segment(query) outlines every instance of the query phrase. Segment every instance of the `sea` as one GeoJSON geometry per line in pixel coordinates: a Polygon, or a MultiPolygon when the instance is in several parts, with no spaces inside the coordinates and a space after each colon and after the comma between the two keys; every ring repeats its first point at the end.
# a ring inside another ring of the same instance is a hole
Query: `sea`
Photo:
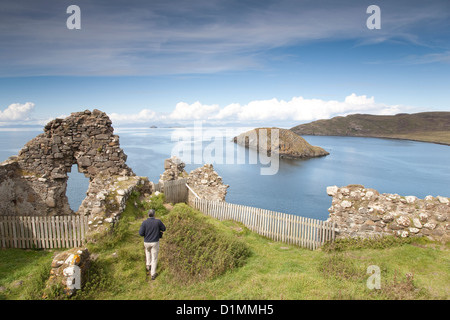
{"type": "MultiPolygon", "coordinates": [[[[382,193],[392,193],[404,196],[413,195],[423,199],[426,195],[450,197],[450,146],[404,140],[355,137],[317,136],[303,136],[311,144],[323,148],[331,154],[325,157],[306,159],[283,159],[273,156],[261,156],[255,151],[237,145],[231,140],[234,136],[252,129],[247,127],[197,127],[188,128],[115,128],[115,134],[119,135],[121,147],[127,156],[127,163],[137,175],[147,177],[156,184],[164,170],[164,160],[173,156],[179,156],[186,164],[185,170],[189,172],[207,163],[212,163],[215,170],[229,187],[226,198],[227,202],[250,206],[322,220],[326,220],[329,216],[328,209],[331,205],[331,197],[326,194],[327,186],[345,186],[351,184],[358,184],[375,189],[382,193]]],[[[0,161],[17,154],[24,144],[43,131],[35,129],[16,129],[2,128],[0,132],[0,161]]],[[[86,195],[89,181],[74,165],[69,175],[67,193],[71,208],[76,211],[86,195]]]]}

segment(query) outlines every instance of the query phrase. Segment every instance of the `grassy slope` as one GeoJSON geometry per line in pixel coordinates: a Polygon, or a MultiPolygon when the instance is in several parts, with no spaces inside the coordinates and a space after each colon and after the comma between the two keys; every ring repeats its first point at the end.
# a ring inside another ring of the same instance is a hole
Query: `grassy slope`
{"type": "Polygon", "coordinates": [[[450,145],[450,112],[425,112],[427,113],[407,114],[400,114],[393,116],[379,116],[373,115],[355,114],[344,117],[336,117],[326,120],[320,120],[290,128],[292,131],[300,135],[318,135],[341,136],[355,136],[378,137],[413,140],[445,144],[450,145]]]}
{"type": "MultiPolygon", "coordinates": [[[[186,285],[172,280],[166,266],[160,264],[158,268],[159,276],[155,281],[146,280],[142,239],[137,233],[143,218],[131,218],[123,225],[119,240],[110,241],[100,246],[89,248],[97,258],[93,266],[90,282],[85,290],[77,295],[76,299],[239,299],[414,299],[449,299],[450,295],[450,256],[448,248],[442,245],[430,244],[413,245],[409,244],[381,249],[369,249],[347,250],[340,252],[312,251],[272,241],[249,231],[241,225],[230,221],[222,222],[207,218],[220,232],[230,234],[243,240],[248,244],[252,253],[243,267],[228,272],[211,280],[186,285]],[[373,291],[366,288],[367,277],[366,270],[369,265],[378,265],[381,269],[382,289],[373,291]],[[404,275],[408,273],[413,273],[413,282],[407,282],[404,275]]],[[[10,285],[14,280],[32,278],[33,266],[50,264],[52,253],[42,251],[32,254],[22,250],[0,250],[1,274],[0,284],[9,288],[0,297],[4,299],[37,299],[39,295],[26,293],[27,284],[15,289],[10,285]],[[22,260],[16,258],[23,256],[22,260]],[[10,270],[23,270],[17,272],[10,270]]],[[[35,283],[39,282],[31,279],[35,283]]]]}
{"type": "Polygon", "coordinates": [[[7,299],[40,299],[42,288],[49,275],[53,252],[54,251],[14,249],[0,249],[0,286],[6,289],[0,293],[0,300],[7,299]]]}

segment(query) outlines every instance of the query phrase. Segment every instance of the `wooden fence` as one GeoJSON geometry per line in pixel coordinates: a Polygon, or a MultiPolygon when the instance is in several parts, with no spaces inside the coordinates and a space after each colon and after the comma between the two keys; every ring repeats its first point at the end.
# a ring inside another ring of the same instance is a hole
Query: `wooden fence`
{"type": "Polygon", "coordinates": [[[188,196],[188,188],[186,187],[187,179],[176,179],[178,180],[164,181],[163,185],[162,183],[155,184],[155,190],[164,193],[165,195],[166,202],[175,203],[183,202],[187,202],[188,196]]]}
{"type": "Polygon", "coordinates": [[[69,216],[50,216],[46,217],[38,216],[0,216],[0,247],[7,248],[40,248],[44,249],[59,248],[68,248],[81,246],[84,244],[85,234],[88,228],[88,216],[71,215],[69,216]]]}
{"type": "Polygon", "coordinates": [[[319,248],[324,242],[334,240],[335,236],[335,224],[320,220],[314,219],[262,209],[224,202],[212,201],[196,198],[194,201],[194,205],[197,209],[206,214],[220,220],[232,220],[243,223],[249,229],[259,234],[274,240],[296,245],[313,250],[319,248]]]}

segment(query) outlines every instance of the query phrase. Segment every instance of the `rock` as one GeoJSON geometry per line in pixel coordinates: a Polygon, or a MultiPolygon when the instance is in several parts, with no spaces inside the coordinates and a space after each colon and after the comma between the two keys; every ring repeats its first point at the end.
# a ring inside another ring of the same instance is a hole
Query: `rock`
{"type": "Polygon", "coordinates": [[[413,224],[415,228],[417,228],[421,229],[422,227],[422,225],[419,218],[413,218],[413,224]]]}
{"type": "Polygon", "coordinates": [[[359,231],[372,231],[374,230],[374,226],[369,225],[365,224],[364,224],[360,227],[359,231]]]}
{"type": "Polygon", "coordinates": [[[398,231],[398,234],[403,238],[409,237],[407,236],[409,235],[408,231],[398,231]]]}
{"type": "Polygon", "coordinates": [[[279,154],[280,157],[289,158],[306,158],[319,157],[329,155],[329,153],[322,148],[310,145],[305,139],[298,135],[287,129],[275,128],[256,128],[241,134],[233,138],[234,142],[242,146],[264,152],[269,155],[273,153],[279,154]]]}
{"type": "Polygon", "coordinates": [[[361,207],[358,209],[358,213],[364,215],[366,215],[367,214],[369,210],[365,207],[361,207]]]}
{"type": "Polygon", "coordinates": [[[331,196],[332,196],[336,195],[338,191],[338,187],[336,186],[328,186],[326,190],[328,195],[331,196]]]}
{"type": "Polygon", "coordinates": [[[350,201],[344,200],[341,204],[342,207],[345,208],[349,208],[353,205],[352,204],[350,201]]]}
{"type": "Polygon", "coordinates": [[[412,204],[416,202],[417,198],[418,197],[412,196],[406,196],[405,198],[407,203],[410,204],[412,204]]]}
{"type": "Polygon", "coordinates": [[[86,157],[81,157],[80,159],[79,157],[78,164],[83,167],[87,167],[92,165],[92,162],[90,158],[86,157]]]}
{"type": "Polygon", "coordinates": [[[56,203],[54,198],[49,197],[49,198],[46,199],[45,203],[48,207],[53,208],[56,206],[56,203]]]}
{"type": "Polygon", "coordinates": [[[90,266],[90,255],[87,248],[73,248],[60,253],[53,259],[52,264],[51,275],[47,283],[47,288],[57,285],[62,286],[66,295],[70,297],[78,290],[77,283],[81,286],[85,283],[87,273],[90,266]]]}
{"type": "Polygon", "coordinates": [[[421,222],[427,222],[429,216],[427,216],[429,215],[423,212],[422,211],[419,215],[419,218],[421,222]]]}
{"type": "Polygon", "coordinates": [[[341,192],[343,196],[349,196],[350,192],[349,188],[345,187],[344,187],[340,189],[340,193],[341,192]]]}
{"type": "Polygon", "coordinates": [[[376,200],[376,199],[378,196],[378,194],[373,191],[368,191],[365,193],[364,200],[376,200]]]}
{"type": "Polygon", "coordinates": [[[425,228],[432,230],[436,228],[436,224],[432,223],[428,223],[430,222],[426,223],[422,226],[425,228]]]}
{"type": "Polygon", "coordinates": [[[445,197],[439,196],[437,196],[438,201],[443,204],[449,204],[449,199],[445,197]]]}
{"type": "Polygon", "coordinates": [[[410,221],[408,217],[404,216],[401,216],[396,220],[398,225],[405,227],[409,227],[410,225],[410,221]]]}

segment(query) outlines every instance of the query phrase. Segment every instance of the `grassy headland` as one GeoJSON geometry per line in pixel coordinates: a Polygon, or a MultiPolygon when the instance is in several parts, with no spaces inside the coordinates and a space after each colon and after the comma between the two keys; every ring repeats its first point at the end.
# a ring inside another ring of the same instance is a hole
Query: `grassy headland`
{"type": "MultiPolygon", "coordinates": [[[[339,241],[314,251],[270,240],[250,231],[241,224],[230,221],[221,222],[203,215],[184,204],[178,204],[170,211],[164,207],[160,198],[154,198],[151,204],[157,211],[157,216],[169,227],[161,241],[160,261],[158,268],[159,276],[153,281],[146,278],[142,238],[137,234],[141,223],[145,219],[144,208],[148,208],[148,204],[139,203],[135,206],[135,199],[130,202],[114,233],[99,243],[88,246],[94,259],[87,284],[73,299],[88,300],[122,299],[149,300],[204,300],[227,299],[233,300],[254,299],[285,299],[289,300],[306,299],[449,299],[450,295],[450,257],[448,245],[428,242],[423,239],[408,241],[391,238],[374,241],[347,240],[339,241]],[[366,284],[369,276],[366,268],[374,264],[380,268],[381,289],[369,290],[366,284]]],[[[10,249],[2,249],[0,253],[0,284],[3,288],[0,299],[41,299],[53,252],[10,249]]]]}
{"type": "Polygon", "coordinates": [[[411,140],[436,143],[450,145],[450,112],[424,112],[413,114],[399,114],[392,116],[358,114],[354,114],[343,117],[335,117],[331,119],[323,120],[319,120],[309,123],[296,126],[290,129],[290,130],[299,135],[346,136],[387,138],[411,140]]]}

